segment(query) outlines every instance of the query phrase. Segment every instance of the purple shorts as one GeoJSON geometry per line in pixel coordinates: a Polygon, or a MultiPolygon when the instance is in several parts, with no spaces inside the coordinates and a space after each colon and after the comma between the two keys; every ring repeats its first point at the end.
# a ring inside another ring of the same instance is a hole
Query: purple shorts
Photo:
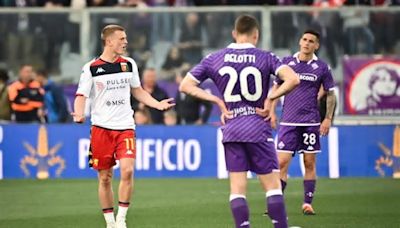
{"type": "Polygon", "coordinates": [[[279,171],[279,167],[277,159],[277,155],[274,147],[274,143],[272,139],[267,142],[254,143],[246,142],[224,142],[225,155],[226,167],[229,172],[240,172],[251,171],[257,174],[266,174],[279,171]]]}
{"type": "Polygon", "coordinates": [[[284,152],[291,153],[295,152],[304,153],[316,153],[320,152],[320,137],[319,126],[284,126],[280,125],[278,132],[277,151],[280,152],[284,152]]]}

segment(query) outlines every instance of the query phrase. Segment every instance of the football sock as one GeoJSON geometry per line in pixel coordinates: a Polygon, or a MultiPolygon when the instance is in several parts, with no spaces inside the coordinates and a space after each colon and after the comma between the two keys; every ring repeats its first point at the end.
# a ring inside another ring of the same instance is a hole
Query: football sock
{"type": "Polygon", "coordinates": [[[306,203],[311,204],[313,199],[315,189],[316,181],[317,180],[304,180],[303,184],[304,186],[304,203],[306,203]]]}
{"type": "Polygon", "coordinates": [[[287,182],[281,179],[280,180],[281,184],[282,192],[284,192],[287,184],[287,182]]]}
{"type": "Polygon", "coordinates": [[[281,189],[272,189],[274,190],[270,190],[266,193],[267,201],[268,214],[271,219],[273,224],[275,228],[287,228],[288,226],[287,221],[287,217],[284,202],[283,194],[281,189]]]}
{"type": "Polygon", "coordinates": [[[247,203],[246,198],[244,195],[236,194],[231,194],[230,197],[230,205],[233,217],[234,217],[236,228],[248,228],[250,227],[249,218],[249,209],[247,203]]]}
{"type": "Polygon", "coordinates": [[[112,208],[108,208],[102,209],[105,220],[107,224],[111,223],[115,223],[114,212],[113,213],[113,208],[111,207],[112,208]]]}
{"type": "Polygon", "coordinates": [[[124,221],[126,217],[126,216],[129,206],[130,203],[128,202],[121,202],[120,200],[119,205],[117,216],[117,220],[123,219],[124,221]]]}

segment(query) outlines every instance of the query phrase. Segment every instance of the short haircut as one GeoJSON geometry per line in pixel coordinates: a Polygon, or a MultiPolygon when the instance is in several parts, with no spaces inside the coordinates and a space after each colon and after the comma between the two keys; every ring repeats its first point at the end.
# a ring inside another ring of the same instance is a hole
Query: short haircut
{"type": "Polygon", "coordinates": [[[315,30],[311,29],[308,29],[304,31],[303,34],[303,35],[306,34],[311,34],[315,36],[316,36],[317,40],[318,43],[320,39],[320,33],[315,30]]]}
{"type": "Polygon", "coordinates": [[[235,21],[235,31],[240,34],[251,34],[255,29],[259,30],[260,27],[258,22],[256,18],[250,15],[240,15],[235,21]]]}
{"type": "Polygon", "coordinates": [[[36,71],[36,74],[39,75],[43,76],[44,78],[48,78],[48,71],[47,71],[44,69],[40,69],[36,71]]]}
{"type": "Polygon", "coordinates": [[[113,34],[116,31],[125,31],[125,28],[121,27],[123,26],[116,25],[110,24],[112,25],[108,25],[103,28],[101,34],[101,39],[104,47],[105,43],[106,38],[113,34]]]}

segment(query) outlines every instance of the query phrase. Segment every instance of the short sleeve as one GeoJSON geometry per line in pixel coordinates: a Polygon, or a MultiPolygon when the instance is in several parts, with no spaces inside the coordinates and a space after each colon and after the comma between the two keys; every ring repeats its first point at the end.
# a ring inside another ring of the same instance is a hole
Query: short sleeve
{"type": "Polygon", "coordinates": [[[76,94],[77,95],[82,95],[86,97],[89,97],[92,87],[93,82],[93,78],[90,69],[90,63],[87,63],[82,69],[82,71],[80,77],[78,88],[76,94]]]}
{"type": "Polygon", "coordinates": [[[133,88],[137,88],[141,86],[140,79],[138,71],[138,68],[136,62],[131,58],[127,58],[131,64],[132,66],[132,77],[130,81],[130,86],[133,88]]]}
{"type": "Polygon", "coordinates": [[[279,78],[279,70],[280,70],[282,66],[286,66],[280,59],[280,58],[273,53],[269,53],[269,60],[272,73],[271,71],[271,73],[276,76],[274,80],[274,83],[277,84],[282,84],[283,82],[284,81],[279,78]]]}
{"type": "Polygon", "coordinates": [[[200,83],[204,81],[209,77],[207,73],[207,67],[211,57],[212,56],[208,55],[198,64],[194,67],[192,69],[189,73],[193,76],[194,79],[200,83]]]}
{"type": "Polygon", "coordinates": [[[331,68],[327,65],[325,73],[322,78],[322,84],[325,91],[332,90],[335,86],[334,79],[333,81],[333,76],[331,70],[331,68]]]}

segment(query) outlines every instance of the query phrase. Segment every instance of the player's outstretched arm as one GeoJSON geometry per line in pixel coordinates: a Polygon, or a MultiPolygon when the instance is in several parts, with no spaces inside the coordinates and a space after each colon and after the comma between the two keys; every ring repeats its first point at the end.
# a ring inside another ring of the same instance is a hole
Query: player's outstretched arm
{"type": "Polygon", "coordinates": [[[225,119],[229,119],[233,117],[233,113],[227,109],[225,104],[223,100],[216,96],[207,92],[198,86],[198,82],[193,79],[191,75],[187,75],[182,81],[179,87],[179,91],[200,99],[212,102],[216,104],[217,104],[221,111],[221,120],[222,124],[225,124],[225,119]]]}
{"type": "Polygon", "coordinates": [[[78,95],[75,97],[74,104],[74,112],[71,113],[71,114],[73,117],[73,121],[77,123],[84,123],[85,121],[85,117],[84,113],[86,100],[86,97],[82,95],[78,95]]]}
{"type": "Polygon", "coordinates": [[[324,136],[328,134],[331,126],[335,108],[336,104],[336,95],[335,95],[333,90],[332,90],[327,93],[326,112],[326,114],[324,119],[321,124],[320,129],[320,134],[324,136]]]}
{"type": "Polygon", "coordinates": [[[167,110],[172,107],[175,106],[175,103],[173,103],[174,98],[170,98],[159,101],[154,98],[146,91],[141,87],[136,87],[138,88],[132,88],[132,93],[135,98],[140,102],[150,107],[157,109],[161,111],[167,110]]]}

